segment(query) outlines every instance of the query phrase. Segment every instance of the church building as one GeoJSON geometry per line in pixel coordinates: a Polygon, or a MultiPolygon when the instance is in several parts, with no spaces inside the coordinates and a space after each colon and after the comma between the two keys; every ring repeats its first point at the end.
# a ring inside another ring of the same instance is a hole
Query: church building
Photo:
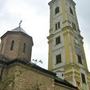
{"type": "Polygon", "coordinates": [[[34,44],[33,42],[33,38],[24,31],[21,27],[21,25],[20,25],[12,30],[8,31],[3,35],[1,36],[0,53],[0,90],[90,90],[90,74],[87,67],[87,63],[86,61],[85,54],[83,46],[83,37],[81,36],[77,18],[75,8],[76,3],[72,0],[52,0],[49,2],[50,10],[50,27],[48,39],[49,48],[48,57],[48,70],[42,68],[31,62],[32,52],[32,48],[34,44]]]}
{"type": "Polygon", "coordinates": [[[61,90],[77,90],[77,87],[71,84],[67,81],[63,79],[57,77],[56,74],[50,71],[44,69],[32,63],[31,62],[31,55],[32,51],[33,41],[32,37],[27,34],[26,33],[20,26],[10,31],[8,31],[2,36],[1,37],[0,57],[0,90],[61,90]]]}

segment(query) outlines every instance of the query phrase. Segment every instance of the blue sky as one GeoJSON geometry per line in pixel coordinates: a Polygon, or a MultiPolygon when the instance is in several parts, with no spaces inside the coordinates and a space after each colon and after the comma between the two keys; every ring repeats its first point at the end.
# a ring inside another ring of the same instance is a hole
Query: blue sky
{"type": "MultiPolygon", "coordinates": [[[[29,35],[33,37],[34,44],[32,54],[32,59],[42,60],[43,62],[43,64],[39,64],[43,67],[47,68],[48,52],[48,47],[47,38],[49,31],[49,9],[48,2],[51,0],[0,0],[0,36],[4,34],[7,30],[10,30],[16,27],[18,27],[19,21],[22,20],[22,27],[29,35]]],[[[81,32],[81,34],[84,38],[84,46],[85,48],[86,56],[88,63],[89,71],[90,69],[90,62],[89,58],[90,50],[89,51],[90,47],[90,30],[90,9],[89,11],[90,0],[74,0],[76,3],[76,7],[77,15],[81,32]]]]}

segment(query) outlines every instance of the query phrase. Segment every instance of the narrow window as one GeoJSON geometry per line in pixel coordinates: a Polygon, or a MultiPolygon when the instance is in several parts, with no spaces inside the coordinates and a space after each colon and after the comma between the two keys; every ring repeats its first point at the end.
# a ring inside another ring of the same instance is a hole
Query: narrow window
{"type": "Polygon", "coordinates": [[[70,12],[73,16],[73,11],[71,7],[69,8],[70,10],[70,12]]]}
{"type": "Polygon", "coordinates": [[[60,28],[60,22],[57,22],[55,25],[55,30],[61,29],[60,28]]]}
{"type": "Polygon", "coordinates": [[[56,39],[56,45],[57,45],[61,42],[60,37],[59,35],[56,39]]]}
{"type": "Polygon", "coordinates": [[[23,51],[25,54],[26,45],[24,42],[23,51]]]}
{"type": "Polygon", "coordinates": [[[60,22],[56,23],[58,24],[58,29],[60,29],[60,22]]]}
{"type": "Polygon", "coordinates": [[[58,29],[57,24],[56,22],[55,26],[55,30],[57,30],[58,29]]]}
{"type": "Polygon", "coordinates": [[[78,63],[82,64],[82,60],[80,55],[77,55],[78,61],[78,63]]]}
{"type": "Polygon", "coordinates": [[[12,40],[11,45],[10,51],[11,50],[13,50],[14,46],[14,40],[12,40]]]}
{"type": "Polygon", "coordinates": [[[56,56],[56,64],[57,64],[61,63],[61,54],[57,55],[56,56]]]}
{"type": "Polygon", "coordinates": [[[1,45],[1,52],[3,48],[3,42],[1,45]]]}
{"type": "Polygon", "coordinates": [[[73,22],[72,24],[72,28],[75,30],[76,30],[76,26],[73,22]]]}
{"type": "Polygon", "coordinates": [[[85,75],[82,73],[81,74],[82,82],[85,83],[86,83],[85,75]]]}
{"type": "Polygon", "coordinates": [[[59,13],[59,7],[56,7],[55,10],[55,14],[59,13]]]}

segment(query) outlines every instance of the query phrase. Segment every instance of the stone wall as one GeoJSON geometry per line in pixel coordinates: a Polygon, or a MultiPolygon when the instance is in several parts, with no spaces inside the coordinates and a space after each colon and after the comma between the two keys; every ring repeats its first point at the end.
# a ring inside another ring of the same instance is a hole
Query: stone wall
{"type": "MultiPolygon", "coordinates": [[[[8,68],[4,69],[2,77],[2,80],[0,82],[0,90],[74,90],[74,88],[72,88],[61,83],[62,84],[58,83],[57,85],[55,81],[54,83],[54,76],[44,72],[40,71],[38,68],[36,69],[29,65],[27,65],[15,63],[16,64],[12,64],[6,67],[8,68]]],[[[76,88],[75,90],[77,90],[76,88]]]]}

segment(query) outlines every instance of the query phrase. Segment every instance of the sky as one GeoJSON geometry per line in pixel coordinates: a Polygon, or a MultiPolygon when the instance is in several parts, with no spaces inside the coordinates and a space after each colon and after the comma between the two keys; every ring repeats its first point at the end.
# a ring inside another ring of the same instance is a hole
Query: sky
{"type": "MultiPolygon", "coordinates": [[[[17,27],[18,27],[20,20],[22,20],[22,22],[21,26],[26,32],[28,34],[33,37],[33,40],[34,44],[32,52],[32,60],[37,60],[37,62],[33,61],[34,63],[39,65],[47,69],[48,63],[48,42],[47,37],[49,34],[49,9],[48,2],[51,0],[0,0],[0,36],[2,36],[6,31],[11,30],[17,27]],[[42,63],[38,62],[41,60],[44,62],[42,63]]],[[[76,3],[76,10],[79,24],[81,32],[81,34],[84,38],[84,44],[86,56],[89,70],[90,72],[90,62],[89,58],[90,50],[89,51],[90,47],[90,30],[90,11],[89,7],[90,3],[90,0],[74,0],[76,3]]]]}

